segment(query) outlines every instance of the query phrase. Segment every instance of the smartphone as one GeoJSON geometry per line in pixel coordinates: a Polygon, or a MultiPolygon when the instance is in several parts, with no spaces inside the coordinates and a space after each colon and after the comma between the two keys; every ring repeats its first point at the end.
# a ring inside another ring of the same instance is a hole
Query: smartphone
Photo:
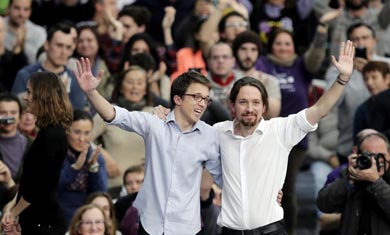
{"type": "Polygon", "coordinates": [[[6,125],[15,123],[15,118],[13,117],[0,117],[0,124],[6,125]]]}
{"type": "Polygon", "coordinates": [[[365,47],[355,47],[355,57],[358,57],[362,58],[367,59],[367,51],[365,47]]]}

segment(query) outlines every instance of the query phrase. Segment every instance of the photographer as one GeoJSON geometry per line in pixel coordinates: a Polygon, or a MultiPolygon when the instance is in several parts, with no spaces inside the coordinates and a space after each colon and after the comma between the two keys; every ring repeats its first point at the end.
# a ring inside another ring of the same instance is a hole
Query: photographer
{"type": "Polygon", "coordinates": [[[348,167],[340,172],[339,178],[326,186],[319,192],[317,200],[317,205],[321,211],[328,213],[341,212],[342,216],[340,230],[340,235],[355,234],[364,234],[379,235],[390,234],[390,174],[388,170],[389,166],[389,153],[390,147],[388,139],[380,133],[372,133],[362,138],[357,145],[358,149],[358,154],[353,154],[348,157],[348,167]]]}

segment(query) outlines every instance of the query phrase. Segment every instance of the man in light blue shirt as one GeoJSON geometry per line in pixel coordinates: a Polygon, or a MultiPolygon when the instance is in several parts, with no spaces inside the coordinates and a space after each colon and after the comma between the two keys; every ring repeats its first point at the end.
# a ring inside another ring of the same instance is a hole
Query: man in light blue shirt
{"type": "Polygon", "coordinates": [[[135,132],[144,138],[146,148],[145,177],[143,185],[137,197],[134,205],[138,209],[141,220],[139,234],[168,235],[194,235],[200,231],[200,187],[203,165],[208,169],[217,183],[221,184],[221,166],[218,137],[214,129],[200,120],[209,102],[210,82],[202,75],[195,72],[184,73],[173,82],[171,90],[171,102],[174,106],[173,111],[169,113],[165,121],[148,113],[140,112],[130,112],[125,109],[112,105],[99,94],[96,89],[102,76],[94,77],[91,72],[89,60],[83,58],[77,63],[79,74],[76,75],[79,85],[101,117],[109,123],[129,131],[135,132]]]}

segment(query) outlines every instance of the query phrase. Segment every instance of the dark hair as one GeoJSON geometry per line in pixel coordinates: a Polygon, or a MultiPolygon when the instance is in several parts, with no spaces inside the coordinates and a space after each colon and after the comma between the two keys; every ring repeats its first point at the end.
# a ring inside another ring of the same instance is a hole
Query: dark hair
{"type": "Polygon", "coordinates": [[[272,50],[273,44],[279,34],[284,33],[289,34],[292,39],[294,47],[295,53],[297,53],[297,44],[295,36],[292,32],[286,29],[282,28],[276,28],[270,33],[269,40],[267,46],[267,53],[272,54],[273,52],[272,50]]]}
{"type": "Polygon", "coordinates": [[[0,93],[0,102],[16,102],[18,106],[19,110],[19,118],[22,115],[23,109],[22,105],[20,101],[17,96],[9,92],[3,92],[5,93],[0,93]]]}
{"type": "Polygon", "coordinates": [[[67,23],[61,22],[59,22],[51,27],[48,31],[47,35],[47,39],[45,39],[49,42],[51,41],[55,33],[59,31],[65,34],[70,34],[72,26],[67,23]]]}
{"type": "MultiPolygon", "coordinates": [[[[145,100],[146,98],[146,106],[153,106],[153,101],[151,92],[150,92],[147,74],[147,71],[143,68],[139,66],[130,66],[129,68],[119,74],[119,76],[115,77],[115,84],[111,99],[111,102],[114,103],[118,104],[119,98],[123,96],[123,94],[121,94],[121,90],[122,84],[127,74],[133,71],[141,71],[145,73],[146,91],[145,100]]],[[[132,111],[134,110],[130,110],[128,111],[132,111]]]]}
{"type": "Polygon", "coordinates": [[[252,77],[250,77],[246,76],[236,81],[233,86],[230,93],[230,97],[229,98],[231,103],[235,103],[237,98],[237,96],[241,88],[245,86],[252,86],[258,89],[261,95],[261,98],[267,112],[269,106],[268,101],[268,95],[267,91],[265,87],[261,81],[252,77]]]}
{"type": "Polygon", "coordinates": [[[348,27],[347,31],[346,32],[347,39],[351,39],[351,35],[355,29],[356,30],[357,28],[364,27],[365,27],[371,31],[373,39],[374,38],[376,38],[376,34],[374,28],[371,26],[362,22],[360,22],[355,24],[354,24],[348,27]]]}
{"type": "Polygon", "coordinates": [[[123,175],[123,184],[125,184],[125,180],[127,175],[133,173],[140,173],[144,174],[144,170],[145,166],[144,164],[138,164],[140,165],[135,165],[128,168],[126,170],[123,175]]]}
{"type": "Polygon", "coordinates": [[[77,109],[73,111],[73,122],[75,122],[81,120],[89,120],[93,125],[93,120],[91,115],[87,112],[83,110],[82,110],[77,109]]]}
{"type": "Polygon", "coordinates": [[[380,61],[370,61],[363,67],[362,71],[363,77],[366,73],[370,72],[377,71],[381,73],[384,79],[387,74],[390,74],[390,68],[388,63],[380,61]]]}
{"type": "Polygon", "coordinates": [[[118,14],[118,18],[122,17],[123,16],[127,16],[131,17],[138,26],[146,25],[145,26],[145,28],[147,28],[149,24],[151,18],[151,14],[149,10],[146,8],[141,6],[137,6],[129,5],[130,6],[125,6],[118,14]]]}
{"type": "Polygon", "coordinates": [[[171,89],[171,95],[170,93],[171,99],[171,107],[175,107],[174,97],[177,95],[177,96],[182,97],[186,92],[189,86],[193,83],[198,83],[206,86],[210,89],[211,88],[211,84],[209,80],[202,74],[194,71],[191,71],[183,73],[179,76],[172,82],[171,89]]]}
{"type": "Polygon", "coordinates": [[[144,53],[137,53],[139,54],[132,55],[129,57],[129,61],[128,61],[130,66],[139,66],[143,68],[146,71],[154,70],[156,66],[156,63],[152,55],[144,53]]]}
{"type": "Polygon", "coordinates": [[[232,11],[223,16],[219,22],[218,27],[219,34],[220,33],[224,32],[225,28],[225,26],[227,19],[233,16],[237,16],[242,18],[243,20],[247,21],[247,20],[243,15],[236,11],[232,11]]]}
{"type": "Polygon", "coordinates": [[[148,45],[150,53],[154,59],[156,63],[156,68],[155,66],[154,70],[158,69],[160,59],[159,55],[157,51],[156,43],[150,35],[146,33],[138,33],[134,35],[130,38],[130,39],[125,45],[123,52],[123,55],[120,62],[120,68],[123,68],[124,63],[129,60],[129,58],[131,55],[131,51],[134,45],[137,41],[143,41],[148,45]]]}
{"type": "Polygon", "coordinates": [[[36,115],[37,119],[37,126],[41,128],[47,127],[48,125],[60,126],[66,129],[71,125],[73,117],[72,107],[66,90],[61,80],[55,73],[49,72],[36,72],[31,75],[29,79],[29,84],[31,85],[32,99],[31,103],[29,104],[29,108],[31,112],[36,115]]]}
{"type": "Polygon", "coordinates": [[[247,43],[252,43],[256,45],[258,52],[259,57],[261,54],[262,45],[259,37],[255,32],[248,30],[238,34],[234,40],[232,46],[233,54],[237,59],[237,53],[242,44],[247,43]]]}

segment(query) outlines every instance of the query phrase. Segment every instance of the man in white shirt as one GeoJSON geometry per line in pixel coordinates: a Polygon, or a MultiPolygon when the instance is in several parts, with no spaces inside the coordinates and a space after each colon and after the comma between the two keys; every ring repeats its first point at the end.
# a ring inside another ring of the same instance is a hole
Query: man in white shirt
{"type": "Polygon", "coordinates": [[[287,234],[284,227],[282,208],[275,199],[285,180],[289,152],[307,133],[315,130],[319,121],[324,117],[335,104],[345,88],[353,69],[353,62],[354,48],[351,41],[342,44],[338,61],[333,57],[332,62],[339,72],[339,76],[330,89],[311,107],[284,118],[276,118],[264,121],[262,116],[268,107],[268,96],[264,85],[254,78],[246,77],[235,82],[230,94],[230,101],[231,109],[235,117],[233,121],[222,122],[215,125],[219,134],[223,174],[222,203],[222,209],[218,219],[218,224],[223,227],[222,235],[248,234],[255,235],[270,233],[277,235],[283,235],[287,234]]]}

